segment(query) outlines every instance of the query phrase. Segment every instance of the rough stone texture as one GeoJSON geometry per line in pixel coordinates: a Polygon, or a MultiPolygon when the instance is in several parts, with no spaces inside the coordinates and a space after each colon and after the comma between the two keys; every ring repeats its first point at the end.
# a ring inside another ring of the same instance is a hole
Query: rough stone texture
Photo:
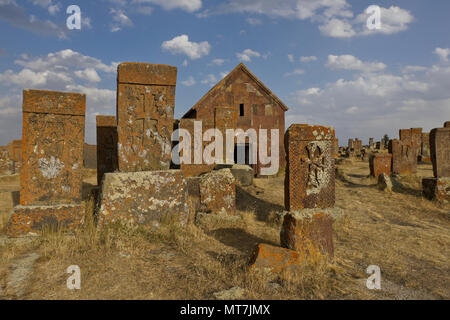
{"type": "MultiPolygon", "coordinates": [[[[204,148],[211,142],[208,143],[203,141],[203,137],[199,143],[195,143],[194,132],[194,122],[200,120],[190,119],[181,119],[179,126],[180,128],[188,131],[191,137],[191,143],[190,141],[191,151],[191,159],[189,164],[181,163],[180,168],[186,177],[200,176],[201,174],[209,172],[213,170],[215,165],[214,164],[210,165],[203,163],[199,164],[195,164],[194,160],[194,153],[196,148],[203,153],[204,148]]],[[[214,128],[214,122],[211,120],[202,120],[202,129],[203,133],[207,130],[214,128]]]]}
{"type": "Polygon", "coordinates": [[[242,186],[249,186],[253,184],[254,172],[252,168],[246,165],[233,165],[231,169],[231,173],[232,173],[237,183],[242,186]]]}
{"type": "Polygon", "coordinates": [[[335,134],[334,128],[329,127],[302,125],[297,124],[291,126],[288,130],[285,137],[286,141],[285,143],[287,150],[287,160],[285,182],[285,204],[286,210],[291,211],[301,210],[307,208],[330,208],[334,206],[335,200],[335,176],[333,150],[333,141],[335,134]]]}
{"type": "Polygon", "coordinates": [[[245,290],[239,287],[233,287],[233,288],[226,290],[225,290],[218,292],[213,293],[214,297],[218,300],[242,300],[244,296],[245,292],[245,290]]]}
{"type": "Polygon", "coordinates": [[[432,158],[434,177],[437,178],[446,177],[450,177],[450,128],[439,128],[433,129],[430,133],[430,138],[431,160],[432,158]]]}
{"type": "Polygon", "coordinates": [[[171,66],[137,63],[122,63],[118,68],[117,110],[118,124],[117,128],[118,134],[118,167],[121,172],[133,172],[155,170],[166,170],[170,168],[171,158],[171,136],[173,131],[176,81],[177,68],[171,66]]]}
{"type": "MultiPolygon", "coordinates": [[[[271,142],[270,135],[270,129],[279,129],[279,163],[282,168],[285,164],[285,159],[284,155],[285,151],[283,135],[285,131],[285,113],[289,108],[243,64],[239,64],[236,68],[225,77],[204,96],[184,115],[182,120],[187,119],[207,121],[211,122],[213,126],[221,130],[228,129],[242,129],[244,132],[251,128],[256,130],[259,139],[259,129],[264,129],[268,130],[268,149],[269,155],[271,142]],[[243,114],[240,113],[242,104],[243,114]]],[[[261,176],[261,169],[265,167],[258,158],[253,168],[257,176],[261,176]]]]}
{"type": "Polygon", "coordinates": [[[92,169],[96,169],[97,167],[97,146],[95,145],[90,145],[86,143],[84,144],[83,155],[83,164],[84,168],[92,169]]]}
{"type": "Polygon", "coordinates": [[[0,172],[3,174],[10,170],[10,165],[12,160],[11,160],[9,156],[8,147],[6,146],[0,146],[0,172]]]}
{"type": "Polygon", "coordinates": [[[442,178],[424,178],[422,181],[423,192],[423,196],[431,200],[436,200],[442,203],[450,203],[450,178],[448,177],[442,178]]]}
{"type": "Polygon", "coordinates": [[[394,139],[389,142],[389,151],[392,155],[392,174],[406,175],[415,174],[417,171],[417,151],[416,147],[411,144],[411,139],[403,141],[394,139]]]}
{"type": "Polygon", "coordinates": [[[81,201],[82,195],[82,180],[83,154],[86,96],[82,94],[32,90],[24,90],[23,95],[23,157],[21,175],[20,205],[35,205],[42,204],[46,205],[76,202],[81,201]]]}
{"type": "Polygon", "coordinates": [[[383,173],[378,176],[378,188],[383,191],[388,192],[392,192],[393,186],[392,180],[388,174],[383,173]]]}
{"type": "Polygon", "coordinates": [[[392,161],[392,154],[379,153],[377,154],[372,154],[369,159],[370,171],[370,175],[374,177],[378,178],[379,175],[385,173],[383,174],[391,175],[392,161]]]}
{"type": "Polygon", "coordinates": [[[186,182],[180,170],[168,170],[166,171],[151,171],[131,173],[105,173],[100,196],[100,206],[98,216],[98,223],[100,226],[117,221],[137,225],[150,225],[154,222],[165,221],[174,221],[185,225],[189,219],[189,208],[187,202],[187,187],[186,182]]]}
{"type": "Polygon", "coordinates": [[[72,230],[84,224],[85,208],[84,204],[80,203],[81,204],[71,204],[48,206],[16,206],[9,220],[7,228],[7,235],[10,237],[18,237],[32,234],[36,234],[46,228],[51,228],[55,229],[61,227],[72,230]]]}
{"type": "Polygon", "coordinates": [[[334,255],[332,220],[331,215],[325,212],[321,212],[316,210],[307,209],[301,211],[288,213],[284,216],[284,220],[280,234],[280,243],[282,247],[299,252],[303,253],[307,256],[316,256],[320,252],[331,257],[334,255]]]}
{"type": "Polygon", "coordinates": [[[413,128],[409,129],[403,129],[399,130],[399,134],[400,140],[404,143],[409,144],[413,147],[415,148],[416,157],[418,158],[421,156],[422,144],[422,128],[413,128]]]}
{"type": "Polygon", "coordinates": [[[8,151],[10,159],[14,161],[15,162],[15,166],[16,168],[20,168],[21,167],[22,157],[22,140],[14,140],[8,144],[8,151]]]}
{"type": "Polygon", "coordinates": [[[362,148],[363,148],[362,144],[362,140],[356,139],[354,141],[354,151],[357,156],[361,155],[362,148]]]}
{"type": "Polygon", "coordinates": [[[349,139],[348,142],[348,148],[350,149],[354,149],[354,140],[353,139],[349,139]]]}
{"type": "Polygon", "coordinates": [[[421,161],[424,162],[431,162],[430,140],[430,136],[429,133],[422,133],[422,138],[421,157],[421,161]]]}
{"type": "Polygon", "coordinates": [[[118,169],[117,134],[117,121],[115,116],[105,116],[99,115],[96,117],[97,135],[97,177],[98,185],[101,185],[101,182],[105,173],[112,173],[118,169]]]}
{"type": "Polygon", "coordinates": [[[201,176],[200,188],[201,204],[204,209],[209,213],[216,214],[222,213],[223,214],[234,215],[236,212],[236,181],[232,174],[230,169],[221,169],[223,170],[214,171],[207,173],[201,176]]]}
{"type": "Polygon", "coordinates": [[[446,121],[448,122],[445,122],[443,127],[446,128],[450,128],[450,121],[446,121]]]}
{"type": "Polygon", "coordinates": [[[280,272],[284,270],[289,269],[300,263],[301,259],[300,254],[295,251],[279,247],[275,247],[267,244],[259,244],[256,248],[252,254],[250,261],[250,270],[258,270],[256,269],[265,270],[269,270],[272,272],[280,272]]]}

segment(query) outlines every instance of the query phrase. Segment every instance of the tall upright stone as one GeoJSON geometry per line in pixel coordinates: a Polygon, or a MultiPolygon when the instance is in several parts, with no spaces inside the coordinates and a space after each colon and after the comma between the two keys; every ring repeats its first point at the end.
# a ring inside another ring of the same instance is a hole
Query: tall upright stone
{"type": "Polygon", "coordinates": [[[8,235],[15,236],[36,232],[48,225],[55,226],[62,225],[70,228],[78,226],[84,218],[84,206],[82,202],[82,176],[86,97],[82,94],[34,90],[23,90],[23,121],[22,158],[20,206],[16,207],[8,225],[8,235]]]}
{"type": "Polygon", "coordinates": [[[286,210],[301,210],[307,208],[330,208],[334,206],[335,200],[335,175],[333,153],[333,146],[335,134],[335,130],[331,127],[313,126],[297,124],[291,126],[286,133],[285,144],[287,147],[287,162],[285,184],[285,202],[286,210]]]}
{"type": "Polygon", "coordinates": [[[97,133],[97,177],[98,185],[100,185],[102,181],[103,177],[105,173],[111,173],[117,170],[118,166],[117,137],[117,121],[115,116],[109,116],[97,115],[96,119],[97,133]]]}
{"type": "Polygon", "coordinates": [[[177,68],[171,66],[139,63],[121,63],[118,68],[117,108],[118,154],[118,171],[126,172],[169,170],[171,161],[171,136],[173,131],[176,81],[177,75],[177,68]]]}
{"type": "Polygon", "coordinates": [[[431,162],[430,140],[430,136],[429,133],[422,133],[422,137],[421,156],[421,161],[424,162],[431,162]]]}
{"type": "Polygon", "coordinates": [[[417,171],[417,147],[413,146],[410,139],[404,141],[395,139],[389,142],[389,151],[392,155],[392,174],[405,175],[415,174],[417,171]]]}
{"type": "Polygon", "coordinates": [[[430,199],[435,199],[440,202],[450,202],[450,128],[439,128],[431,130],[430,134],[430,142],[431,156],[433,167],[434,178],[424,178],[422,181],[424,196],[430,199]]]}

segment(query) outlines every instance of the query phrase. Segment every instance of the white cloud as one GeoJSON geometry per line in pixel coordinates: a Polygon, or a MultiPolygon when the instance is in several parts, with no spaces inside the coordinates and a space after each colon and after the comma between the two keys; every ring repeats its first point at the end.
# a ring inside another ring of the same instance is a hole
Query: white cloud
{"type": "Polygon", "coordinates": [[[365,12],[361,14],[355,19],[355,23],[362,29],[360,32],[361,35],[368,35],[376,33],[389,34],[394,34],[403,31],[407,30],[409,24],[413,22],[414,18],[410,12],[406,10],[396,6],[392,6],[388,8],[380,7],[381,17],[381,29],[369,30],[366,25],[369,15],[365,12]]]}
{"type": "Polygon", "coordinates": [[[181,82],[183,85],[188,87],[192,86],[196,84],[196,81],[191,75],[188,79],[181,82]]]}
{"type": "Polygon", "coordinates": [[[188,35],[180,35],[168,41],[164,41],[162,44],[162,49],[169,52],[173,54],[183,54],[188,56],[192,60],[198,59],[209,54],[211,48],[210,44],[206,41],[197,43],[198,42],[193,42],[189,41],[188,35]]]}
{"type": "Polygon", "coordinates": [[[302,69],[295,69],[294,71],[290,72],[284,74],[285,77],[289,76],[302,75],[306,72],[302,69]]]}
{"type": "Polygon", "coordinates": [[[258,52],[254,51],[250,49],[246,49],[241,53],[236,53],[237,58],[241,61],[247,62],[251,62],[252,58],[256,58],[261,57],[261,54],[258,52]]]}
{"type": "Polygon", "coordinates": [[[96,70],[92,68],[87,68],[87,69],[75,71],[75,74],[78,78],[86,80],[90,82],[100,82],[101,80],[101,79],[96,70]]]}
{"type": "Polygon", "coordinates": [[[305,63],[315,61],[317,60],[317,57],[315,56],[303,56],[299,58],[300,62],[304,62],[305,63]]]}
{"type": "Polygon", "coordinates": [[[115,23],[111,24],[111,29],[110,27],[111,32],[115,32],[119,31],[124,27],[132,27],[133,23],[130,18],[126,15],[124,11],[117,9],[112,8],[111,10],[110,8],[110,13],[114,22],[115,23]]]}
{"type": "Polygon", "coordinates": [[[213,59],[211,63],[212,65],[221,66],[225,63],[225,60],[223,59],[213,59]]]}
{"type": "Polygon", "coordinates": [[[409,65],[402,68],[402,73],[410,73],[423,72],[427,70],[428,70],[428,68],[423,66],[419,66],[409,65]]]}
{"type": "Polygon", "coordinates": [[[167,10],[180,9],[189,12],[194,12],[202,8],[202,0],[133,0],[132,3],[145,4],[153,4],[161,6],[163,9],[167,10]]]}
{"type": "Polygon", "coordinates": [[[352,37],[356,35],[356,33],[353,29],[353,26],[347,21],[335,18],[328,21],[319,27],[320,32],[323,34],[330,37],[341,38],[347,38],[352,37]]]}
{"type": "Polygon", "coordinates": [[[436,48],[434,53],[439,56],[439,57],[443,62],[447,62],[449,61],[448,57],[450,54],[450,48],[444,48],[446,49],[440,48],[436,48]]]}
{"type": "Polygon", "coordinates": [[[379,139],[386,133],[393,137],[397,135],[399,128],[422,127],[425,131],[442,126],[443,119],[450,119],[450,93],[448,89],[450,85],[450,67],[443,64],[426,67],[405,66],[398,75],[387,71],[387,68],[375,67],[376,72],[366,72],[368,64],[357,59],[340,60],[336,58],[334,66],[360,72],[350,76],[350,79],[339,79],[322,86],[299,90],[292,94],[288,100],[291,109],[287,115],[287,124],[294,123],[307,123],[336,126],[339,139],[346,139],[357,136],[365,138],[374,137],[379,139]],[[405,68],[410,72],[404,73],[405,68]]]}
{"type": "Polygon", "coordinates": [[[250,17],[246,19],[246,22],[251,25],[261,25],[262,23],[262,21],[260,19],[256,18],[255,18],[250,17]]]}
{"type": "Polygon", "coordinates": [[[355,70],[365,72],[372,72],[381,71],[387,68],[384,63],[376,62],[364,62],[355,57],[351,55],[342,55],[338,56],[334,55],[328,55],[328,61],[326,65],[328,68],[336,70],[355,70]]]}
{"type": "Polygon", "coordinates": [[[215,85],[218,81],[218,80],[215,75],[211,74],[209,74],[200,82],[203,84],[211,86],[215,85]]]}
{"type": "Polygon", "coordinates": [[[291,54],[286,55],[288,56],[288,59],[291,63],[294,62],[294,56],[291,54]]]}

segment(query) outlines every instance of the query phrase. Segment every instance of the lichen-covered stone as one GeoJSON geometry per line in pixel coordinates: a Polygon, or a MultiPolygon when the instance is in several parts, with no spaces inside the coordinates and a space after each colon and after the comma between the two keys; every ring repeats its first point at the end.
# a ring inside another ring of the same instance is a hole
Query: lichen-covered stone
{"type": "Polygon", "coordinates": [[[442,177],[440,178],[425,178],[422,180],[423,194],[425,198],[432,200],[436,200],[442,203],[450,203],[450,177],[442,177]]]}
{"type": "Polygon", "coordinates": [[[213,171],[201,176],[200,187],[201,204],[206,212],[215,214],[222,213],[233,215],[236,213],[236,183],[230,169],[221,169],[223,170],[213,171]]]}
{"type": "Polygon", "coordinates": [[[115,116],[107,116],[97,115],[96,119],[97,131],[97,177],[98,185],[100,185],[104,174],[113,172],[118,169],[117,134],[117,121],[115,116]]]}
{"type": "Polygon", "coordinates": [[[377,185],[380,190],[387,192],[392,192],[393,186],[392,180],[391,179],[389,175],[385,173],[381,173],[378,177],[378,183],[377,185]]]}
{"type": "Polygon", "coordinates": [[[385,173],[383,174],[391,175],[392,161],[392,154],[379,153],[377,154],[372,154],[369,159],[370,169],[370,175],[373,177],[378,178],[379,175],[385,173]]]}
{"type": "Polygon", "coordinates": [[[311,256],[316,257],[319,253],[326,254],[331,257],[334,255],[333,234],[332,224],[333,222],[332,216],[324,210],[323,212],[312,209],[307,209],[300,211],[287,213],[284,217],[284,220],[280,234],[280,242],[282,247],[302,253],[307,256],[311,256]]]}
{"type": "Polygon", "coordinates": [[[299,253],[295,251],[279,247],[275,247],[267,244],[259,244],[255,249],[251,256],[250,263],[250,270],[269,270],[275,273],[287,270],[298,265],[302,261],[301,257],[299,253]]]}
{"type": "Polygon", "coordinates": [[[253,183],[254,175],[254,171],[250,166],[246,165],[233,165],[231,169],[231,173],[232,173],[237,183],[242,186],[251,186],[253,183]]]}
{"type": "Polygon", "coordinates": [[[330,127],[302,125],[292,125],[288,130],[285,137],[285,143],[287,151],[287,161],[285,181],[285,204],[286,210],[290,211],[301,210],[307,208],[330,208],[334,206],[335,200],[335,174],[333,148],[335,133],[334,128],[330,127]]]}
{"type": "Polygon", "coordinates": [[[100,195],[100,204],[98,212],[98,222],[100,226],[109,223],[119,221],[126,223],[137,225],[150,225],[155,221],[171,221],[186,224],[189,219],[189,207],[187,203],[187,184],[180,170],[168,170],[166,171],[152,171],[129,173],[105,173],[103,183],[100,195]]]}
{"type": "Polygon", "coordinates": [[[133,172],[153,170],[166,170],[170,169],[172,147],[171,136],[173,132],[176,78],[177,68],[168,66],[136,63],[125,63],[118,66],[117,118],[118,122],[118,167],[121,172],[133,172]]]}
{"type": "Polygon", "coordinates": [[[430,133],[430,141],[431,157],[433,165],[433,172],[435,178],[450,177],[450,128],[435,128],[430,133]]]}
{"type": "Polygon", "coordinates": [[[431,162],[431,158],[430,141],[430,137],[429,133],[422,133],[422,138],[421,157],[421,161],[424,162],[431,162]]]}
{"type": "Polygon", "coordinates": [[[415,174],[417,171],[417,148],[412,144],[412,140],[405,138],[403,141],[394,139],[389,142],[389,151],[392,155],[392,174],[405,175],[415,174]]]}
{"type": "Polygon", "coordinates": [[[82,199],[82,178],[86,96],[82,94],[32,90],[23,90],[23,125],[21,185],[20,200],[20,205],[36,205],[41,204],[45,205],[78,202],[82,199]]]}
{"type": "Polygon", "coordinates": [[[78,204],[71,204],[48,206],[16,206],[8,222],[7,231],[7,235],[10,237],[17,237],[35,234],[37,234],[46,228],[56,229],[57,228],[64,228],[70,230],[76,229],[84,223],[85,213],[85,207],[83,203],[78,204]]]}

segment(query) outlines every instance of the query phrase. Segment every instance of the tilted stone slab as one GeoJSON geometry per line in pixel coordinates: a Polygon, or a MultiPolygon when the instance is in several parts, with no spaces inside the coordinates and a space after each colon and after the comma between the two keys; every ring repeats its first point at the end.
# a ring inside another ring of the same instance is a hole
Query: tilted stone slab
{"type": "Polygon", "coordinates": [[[422,181],[423,192],[423,196],[431,200],[436,200],[442,203],[450,203],[450,177],[443,177],[441,178],[424,178],[422,181]]]}
{"type": "Polygon", "coordinates": [[[285,204],[286,210],[290,211],[301,210],[307,208],[330,208],[334,206],[335,200],[335,174],[333,148],[335,133],[334,128],[330,127],[302,125],[292,125],[288,130],[285,137],[285,144],[287,152],[287,161],[285,183],[285,204]]]}
{"type": "Polygon", "coordinates": [[[98,212],[98,222],[100,226],[108,223],[120,221],[124,223],[138,225],[150,225],[155,221],[174,221],[182,224],[186,224],[189,218],[189,207],[187,203],[187,199],[188,191],[186,182],[180,170],[169,170],[165,171],[152,171],[129,173],[105,173],[103,183],[100,195],[100,204],[98,212]]]}
{"type": "Polygon", "coordinates": [[[17,237],[29,235],[35,235],[47,228],[55,230],[58,228],[65,228],[69,230],[73,230],[79,227],[84,223],[85,215],[85,205],[81,203],[79,204],[71,204],[48,206],[16,206],[8,222],[7,231],[7,235],[10,237],[17,237]]]}

